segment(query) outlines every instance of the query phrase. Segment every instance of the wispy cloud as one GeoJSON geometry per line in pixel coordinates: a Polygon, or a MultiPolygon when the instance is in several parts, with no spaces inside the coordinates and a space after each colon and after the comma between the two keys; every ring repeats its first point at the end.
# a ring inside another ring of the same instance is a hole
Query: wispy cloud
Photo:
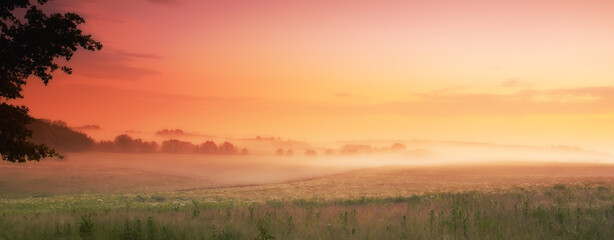
{"type": "Polygon", "coordinates": [[[122,1],[116,0],[63,0],[61,1],[52,1],[42,6],[42,9],[47,12],[62,12],[66,11],[75,12],[79,14],[85,18],[87,23],[91,21],[96,21],[109,22],[119,24],[124,24],[129,21],[127,17],[120,14],[112,8],[122,3],[122,1]]]}
{"type": "Polygon", "coordinates": [[[80,75],[92,78],[98,78],[118,80],[137,80],[142,78],[159,74],[158,70],[135,66],[131,63],[142,60],[153,60],[162,59],[162,57],[154,54],[130,52],[119,50],[104,50],[97,52],[81,52],[77,54],[73,60],[67,64],[73,68],[74,75],[80,75]]]}
{"type": "Polygon", "coordinates": [[[509,79],[503,82],[502,85],[504,87],[512,88],[513,87],[517,87],[520,83],[520,81],[519,80],[515,78],[510,78],[512,79],[509,79]]]}
{"type": "Polygon", "coordinates": [[[366,99],[367,97],[360,95],[358,95],[346,92],[337,92],[332,95],[342,98],[353,98],[362,99],[366,99]]]}
{"type": "Polygon", "coordinates": [[[575,88],[534,91],[521,91],[511,94],[474,93],[464,94],[422,94],[419,100],[385,103],[371,106],[366,110],[374,112],[392,113],[412,115],[435,116],[488,115],[523,115],[546,114],[591,114],[614,113],[614,87],[605,86],[601,87],[575,88]]]}
{"type": "Polygon", "coordinates": [[[578,95],[588,95],[597,97],[604,98],[614,99],[614,87],[612,86],[600,86],[596,87],[589,87],[577,88],[559,89],[547,91],[549,93],[557,94],[578,95]]]}
{"type": "Polygon", "coordinates": [[[143,53],[129,52],[121,50],[115,50],[117,51],[113,51],[112,54],[120,58],[127,59],[162,59],[162,57],[158,55],[147,53],[143,53]]]}
{"type": "Polygon", "coordinates": [[[93,124],[87,124],[82,126],[72,127],[72,129],[82,131],[97,130],[101,130],[101,127],[99,125],[93,124]]]}
{"type": "MultiPolygon", "coordinates": [[[[468,89],[472,87],[471,85],[461,85],[459,86],[455,86],[446,88],[438,89],[435,90],[428,93],[427,94],[428,95],[435,95],[448,94],[459,91],[468,89]]],[[[417,96],[422,96],[426,94],[423,94],[417,93],[419,94],[413,94],[417,96]]]]}
{"type": "Polygon", "coordinates": [[[205,137],[212,138],[216,136],[202,134],[195,132],[187,132],[181,129],[162,129],[155,132],[155,135],[159,137],[168,138],[175,138],[196,137],[205,137]]]}
{"type": "Polygon", "coordinates": [[[147,1],[158,4],[173,5],[181,5],[182,3],[182,1],[176,0],[147,0],[147,1]]]}
{"type": "Polygon", "coordinates": [[[527,87],[531,85],[529,82],[520,80],[521,79],[515,78],[510,78],[502,83],[501,86],[507,88],[508,88],[527,87]]]}

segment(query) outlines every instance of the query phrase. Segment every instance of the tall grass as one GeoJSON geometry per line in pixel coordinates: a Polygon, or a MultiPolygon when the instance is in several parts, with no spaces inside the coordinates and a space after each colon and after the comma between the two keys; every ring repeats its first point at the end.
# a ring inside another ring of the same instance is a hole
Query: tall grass
{"type": "Polygon", "coordinates": [[[611,239],[614,235],[614,193],[610,185],[558,185],[533,189],[519,188],[497,192],[469,192],[432,194],[383,198],[340,199],[335,201],[325,201],[310,199],[254,203],[228,200],[216,202],[182,198],[178,199],[161,193],[150,195],[78,195],[38,198],[12,199],[0,199],[0,239],[238,239],[573,239],[611,239]]]}

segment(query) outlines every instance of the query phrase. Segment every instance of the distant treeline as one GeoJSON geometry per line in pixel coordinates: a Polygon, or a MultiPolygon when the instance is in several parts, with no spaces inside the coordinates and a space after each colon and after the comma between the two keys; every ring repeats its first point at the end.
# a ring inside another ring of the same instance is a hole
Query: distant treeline
{"type": "MultiPolygon", "coordinates": [[[[60,152],[76,152],[91,151],[110,152],[133,153],[187,153],[210,154],[248,154],[246,147],[241,149],[229,142],[225,142],[218,144],[212,141],[206,141],[200,144],[194,144],[190,142],[175,139],[171,139],[164,141],[160,144],[154,141],[146,141],[124,134],[117,136],[114,140],[97,142],[85,134],[67,127],[66,123],[61,121],[53,121],[42,119],[37,119],[28,126],[33,131],[32,142],[39,144],[45,144],[55,149],[60,152]]],[[[323,150],[321,154],[327,155],[340,154],[344,155],[395,152],[402,152],[407,150],[406,145],[399,143],[395,143],[388,147],[374,147],[370,145],[354,144],[347,144],[336,150],[328,148],[323,150]]],[[[280,146],[276,149],[275,154],[289,156],[294,155],[293,147],[299,151],[303,148],[305,156],[315,156],[319,154],[305,142],[291,141],[283,141],[279,138],[272,137],[266,138],[259,136],[253,139],[243,139],[245,140],[268,141],[272,142],[274,146],[280,146]]],[[[159,132],[176,134],[182,132],[182,130],[163,130],[159,132]]]]}
{"type": "Polygon", "coordinates": [[[68,128],[65,122],[59,121],[52,121],[44,119],[36,119],[29,125],[29,129],[33,131],[31,140],[35,143],[40,144],[44,144],[55,149],[60,152],[74,152],[93,151],[110,152],[133,153],[153,153],[157,152],[168,153],[188,153],[211,154],[248,154],[247,148],[240,149],[229,142],[224,142],[218,145],[212,141],[207,141],[201,144],[197,145],[190,142],[173,139],[164,141],[160,144],[154,141],[145,141],[141,139],[135,139],[128,135],[124,134],[117,136],[113,141],[103,141],[97,142],[85,134],[68,128]]]}
{"type": "Polygon", "coordinates": [[[37,144],[44,144],[55,149],[60,152],[72,152],[89,151],[96,147],[96,142],[90,137],[83,133],[75,131],[67,127],[66,123],[62,121],[52,121],[44,119],[36,119],[27,126],[33,133],[31,139],[31,141],[37,144]]]}
{"type": "Polygon", "coordinates": [[[135,139],[125,134],[117,136],[113,141],[102,141],[97,144],[96,150],[106,152],[147,153],[159,152],[168,153],[188,153],[211,154],[247,154],[248,150],[244,148],[240,151],[239,148],[228,142],[224,142],[218,145],[212,141],[207,141],[201,144],[197,145],[190,142],[173,139],[163,141],[160,145],[154,141],[144,141],[141,139],[135,139]]]}
{"type": "Polygon", "coordinates": [[[354,144],[347,144],[342,147],[340,151],[340,153],[345,154],[356,154],[363,153],[386,152],[398,152],[407,150],[407,147],[403,144],[399,143],[395,143],[388,147],[381,147],[377,148],[370,145],[354,144]]]}
{"type": "MultiPolygon", "coordinates": [[[[349,144],[343,145],[340,150],[329,149],[331,148],[324,149],[322,153],[325,155],[332,155],[338,152],[340,154],[346,155],[359,154],[379,153],[396,152],[402,152],[407,150],[407,148],[404,144],[400,143],[395,143],[388,147],[374,147],[370,145],[349,144]]],[[[283,148],[278,148],[275,153],[280,156],[290,156],[294,154],[294,151],[291,149],[284,150],[283,148]]],[[[304,155],[309,156],[315,156],[318,154],[316,150],[309,148],[305,150],[304,155]]]]}

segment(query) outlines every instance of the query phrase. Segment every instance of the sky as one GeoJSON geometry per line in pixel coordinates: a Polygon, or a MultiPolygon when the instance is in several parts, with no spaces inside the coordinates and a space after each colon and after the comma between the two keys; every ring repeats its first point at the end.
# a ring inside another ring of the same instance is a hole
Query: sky
{"type": "Polygon", "coordinates": [[[73,69],[73,75],[57,73],[47,87],[37,80],[30,80],[24,91],[24,99],[17,102],[28,106],[35,117],[66,121],[71,127],[96,123],[106,133],[132,132],[153,133],[158,130],[179,128],[189,132],[219,136],[239,137],[260,135],[317,141],[349,139],[428,139],[474,141],[511,144],[556,145],[577,145],[592,149],[606,150],[614,147],[614,9],[614,1],[528,0],[502,1],[478,0],[456,1],[433,0],[429,1],[310,1],[94,0],[55,0],[47,6],[54,11],[74,11],[85,17],[84,31],[103,43],[104,49],[98,52],[79,51],[69,64],[73,69]]]}

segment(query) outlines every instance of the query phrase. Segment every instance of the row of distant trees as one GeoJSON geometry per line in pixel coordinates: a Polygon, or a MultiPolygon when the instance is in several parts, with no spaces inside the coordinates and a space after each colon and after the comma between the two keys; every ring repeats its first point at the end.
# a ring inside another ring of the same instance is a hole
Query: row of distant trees
{"type": "Polygon", "coordinates": [[[247,148],[240,149],[231,143],[227,142],[224,142],[219,145],[212,141],[207,141],[201,144],[194,144],[190,142],[173,139],[163,141],[160,145],[153,141],[144,141],[140,139],[136,139],[124,134],[118,136],[112,141],[102,141],[97,145],[97,150],[101,151],[112,152],[139,153],[151,153],[155,152],[172,153],[189,153],[212,154],[247,154],[248,152],[247,148]]]}
{"type": "Polygon", "coordinates": [[[74,152],[87,151],[91,150],[95,147],[96,143],[92,138],[83,133],[75,131],[67,127],[65,122],[61,121],[52,121],[44,119],[35,119],[26,127],[32,131],[31,141],[36,144],[44,144],[61,152],[74,152]]]}
{"type": "Polygon", "coordinates": [[[364,153],[387,152],[398,152],[407,150],[407,147],[403,144],[399,143],[395,143],[388,147],[374,147],[370,145],[356,144],[347,144],[343,146],[340,150],[341,155],[342,154],[355,154],[364,153]]]}
{"type": "Polygon", "coordinates": [[[123,134],[116,137],[111,141],[103,141],[97,142],[85,134],[68,128],[64,122],[60,121],[51,121],[43,119],[37,119],[27,127],[34,132],[30,141],[39,144],[44,144],[61,152],[75,152],[92,151],[111,152],[134,153],[153,153],[157,152],[170,153],[189,153],[212,154],[247,154],[248,150],[245,148],[241,149],[229,142],[224,142],[219,145],[212,141],[207,141],[201,144],[194,144],[190,142],[173,139],[164,141],[160,144],[154,141],[146,141],[123,134]]]}
{"type": "MultiPolygon", "coordinates": [[[[372,153],[395,152],[399,152],[407,150],[407,147],[403,144],[399,143],[395,143],[388,147],[383,147],[375,148],[370,145],[365,145],[347,144],[343,146],[337,151],[341,154],[355,154],[372,153]]],[[[294,154],[294,151],[292,149],[288,149],[284,150],[283,148],[278,148],[276,151],[276,155],[282,156],[287,155],[289,156],[294,154]]],[[[313,156],[317,155],[316,150],[312,149],[308,149],[304,151],[304,155],[309,156],[313,156]]],[[[327,155],[331,155],[335,154],[335,150],[329,148],[324,150],[323,154],[327,155]]]]}
{"type": "MultiPolygon", "coordinates": [[[[294,154],[294,151],[291,149],[289,149],[285,151],[283,150],[285,149],[279,148],[276,151],[276,155],[286,155],[290,156],[294,154]]],[[[317,155],[316,150],[311,149],[307,149],[304,154],[308,156],[313,156],[317,155]]]]}
{"type": "MultiPolygon", "coordinates": [[[[225,154],[249,154],[246,148],[241,149],[229,142],[225,142],[218,144],[212,141],[206,141],[200,144],[194,144],[190,142],[174,139],[164,141],[160,144],[154,141],[146,141],[123,134],[116,137],[111,141],[103,141],[97,142],[85,134],[68,128],[64,122],[60,121],[52,121],[41,119],[37,119],[27,127],[33,131],[32,142],[39,144],[44,144],[61,152],[99,151],[104,152],[143,153],[153,153],[157,152],[170,153],[225,154]]],[[[346,144],[337,150],[329,149],[325,149],[321,154],[328,155],[332,155],[336,153],[345,155],[350,154],[358,154],[384,152],[397,152],[404,151],[408,148],[399,142],[386,147],[373,147],[370,145],[346,144]]],[[[275,151],[277,155],[294,155],[294,151],[290,149],[279,148],[275,151]]],[[[316,150],[307,148],[303,154],[310,156],[318,155],[316,150]]]]}

